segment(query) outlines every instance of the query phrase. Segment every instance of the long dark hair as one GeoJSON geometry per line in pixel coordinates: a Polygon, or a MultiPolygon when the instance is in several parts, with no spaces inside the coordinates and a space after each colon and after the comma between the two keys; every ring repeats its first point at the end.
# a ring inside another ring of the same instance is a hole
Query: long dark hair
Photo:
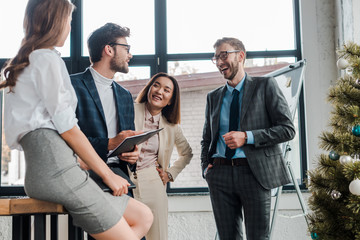
{"type": "Polygon", "coordinates": [[[69,0],[29,0],[25,11],[25,15],[23,24],[25,35],[22,41],[21,46],[16,56],[7,62],[3,70],[4,81],[0,83],[0,88],[9,87],[11,92],[16,83],[19,74],[29,65],[29,56],[32,51],[43,48],[49,48],[55,46],[58,40],[59,33],[63,32],[67,23],[65,19],[71,14],[75,7],[69,0]]]}
{"type": "Polygon", "coordinates": [[[176,79],[172,76],[171,76],[166,73],[161,72],[156,74],[155,74],[146,85],[140,92],[137,97],[135,101],[137,103],[147,103],[148,99],[147,95],[151,86],[153,85],[157,78],[161,77],[165,77],[171,80],[174,86],[173,93],[171,100],[170,99],[171,104],[166,106],[162,109],[162,113],[169,123],[178,124],[180,123],[181,116],[180,111],[180,91],[179,86],[176,79]]]}

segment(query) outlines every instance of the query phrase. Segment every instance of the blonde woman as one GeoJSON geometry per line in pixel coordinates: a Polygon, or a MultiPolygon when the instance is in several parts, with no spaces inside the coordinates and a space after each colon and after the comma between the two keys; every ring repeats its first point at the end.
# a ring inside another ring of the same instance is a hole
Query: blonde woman
{"type": "Polygon", "coordinates": [[[29,0],[26,9],[24,23],[25,35],[20,48],[16,56],[6,64],[3,73],[6,80],[0,84],[1,89],[5,87],[5,127],[6,141],[11,148],[24,150],[26,161],[26,174],[24,186],[26,194],[33,198],[63,204],[74,219],[74,224],[82,228],[96,239],[138,239],[145,235],[152,222],[152,215],[148,207],[140,202],[130,198],[126,195],[128,182],[111,171],[102,159],[98,156],[85,136],[77,126],[75,111],[77,100],[64,62],[54,47],[62,47],[71,30],[71,17],[74,7],[69,0],[29,0]],[[96,172],[114,193],[105,193],[88,177],[88,173],[79,167],[76,155],[80,157],[92,170],[96,172]]]}
{"type": "Polygon", "coordinates": [[[162,128],[164,129],[151,138],[146,142],[140,145],[139,149],[140,153],[139,159],[137,162],[136,177],[132,172],[131,177],[136,185],[134,192],[134,197],[149,206],[153,213],[154,217],[154,222],[146,236],[146,240],[164,240],[168,239],[168,202],[166,190],[166,183],[170,181],[174,181],[177,176],[185,167],[190,161],[192,157],[192,150],[179,125],[180,121],[180,93],[178,84],[175,78],[164,73],[155,74],[141,91],[136,99],[135,108],[135,126],[136,130],[148,130],[162,128]],[[170,160],[174,146],[177,148],[178,155],[178,159],[169,167],[170,160]]]}

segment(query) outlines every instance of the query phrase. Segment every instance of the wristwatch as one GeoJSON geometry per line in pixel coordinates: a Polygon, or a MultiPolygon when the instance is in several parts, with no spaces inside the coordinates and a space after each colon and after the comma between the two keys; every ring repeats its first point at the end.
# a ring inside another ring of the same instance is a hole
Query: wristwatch
{"type": "Polygon", "coordinates": [[[246,131],[244,131],[245,135],[245,144],[247,144],[248,140],[247,134],[246,131]]]}
{"type": "Polygon", "coordinates": [[[171,173],[170,173],[166,171],[166,172],[168,175],[169,181],[172,182],[174,181],[172,176],[171,173]]]}

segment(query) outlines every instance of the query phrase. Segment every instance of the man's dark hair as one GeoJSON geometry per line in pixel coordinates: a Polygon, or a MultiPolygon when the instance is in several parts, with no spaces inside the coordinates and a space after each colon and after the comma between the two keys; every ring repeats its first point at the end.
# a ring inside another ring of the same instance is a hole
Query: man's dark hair
{"type": "Polygon", "coordinates": [[[109,44],[110,43],[116,42],[117,39],[123,37],[129,37],[130,35],[130,29],[126,27],[123,27],[117,24],[113,23],[106,23],[105,25],[97,29],[91,33],[87,41],[90,59],[91,62],[94,63],[100,61],[102,56],[102,52],[105,46],[109,44]]]}

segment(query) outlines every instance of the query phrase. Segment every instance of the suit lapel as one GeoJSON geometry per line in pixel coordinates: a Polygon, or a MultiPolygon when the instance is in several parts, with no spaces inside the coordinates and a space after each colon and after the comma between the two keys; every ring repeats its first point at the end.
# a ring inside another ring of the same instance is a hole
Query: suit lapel
{"type": "Polygon", "coordinates": [[[145,110],[145,104],[143,103],[135,103],[134,105],[135,113],[135,117],[134,121],[135,123],[136,131],[143,130],[144,126],[145,110]]]}
{"type": "MultiPolygon", "coordinates": [[[[134,107],[135,111],[135,117],[134,121],[135,123],[135,127],[136,131],[139,131],[144,129],[145,113],[145,104],[143,103],[135,103],[134,107]]],[[[142,147],[141,143],[139,147],[139,152],[141,152],[141,145],[142,147]]]]}
{"type": "Polygon", "coordinates": [[[159,123],[159,128],[164,128],[163,130],[159,132],[159,143],[158,158],[158,162],[164,170],[167,166],[163,166],[164,162],[165,144],[167,141],[166,137],[167,137],[165,133],[166,133],[166,129],[165,131],[166,126],[165,122],[163,118],[165,117],[161,115],[159,123]]]}
{"type": "Polygon", "coordinates": [[[220,116],[221,108],[224,96],[227,89],[226,85],[217,91],[213,96],[214,107],[214,111],[213,122],[214,123],[212,127],[213,129],[213,134],[216,134],[213,139],[218,139],[219,129],[220,120],[220,116]]]}
{"type": "Polygon", "coordinates": [[[83,81],[89,92],[91,96],[94,101],[97,108],[101,115],[104,122],[106,123],[105,117],[103,109],[100,98],[98,94],[96,86],[90,71],[91,70],[87,69],[84,75],[83,81]]]}
{"type": "Polygon", "coordinates": [[[247,76],[244,83],[243,90],[243,95],[241,108],[240,117],[240,127],[243,120],[247,110],[251,102],[252,96],[254,92],[256,85],[256,84],[252,79],[251,77],[247,76]]]}
{"type": "Polygon", "coordinates": [[[113,82],[112,85],[113,92],[115,100],[116,108],[117,112],[118,124],[118,129],[121,130],[122,130],[122,126],[125,126],[125,123],[123,123],[123,119],[121,115],[119,114],[122,112],[120,108],[121,108],[121,101],[120,97],[118,93],[117,85],[113,82]]]}

